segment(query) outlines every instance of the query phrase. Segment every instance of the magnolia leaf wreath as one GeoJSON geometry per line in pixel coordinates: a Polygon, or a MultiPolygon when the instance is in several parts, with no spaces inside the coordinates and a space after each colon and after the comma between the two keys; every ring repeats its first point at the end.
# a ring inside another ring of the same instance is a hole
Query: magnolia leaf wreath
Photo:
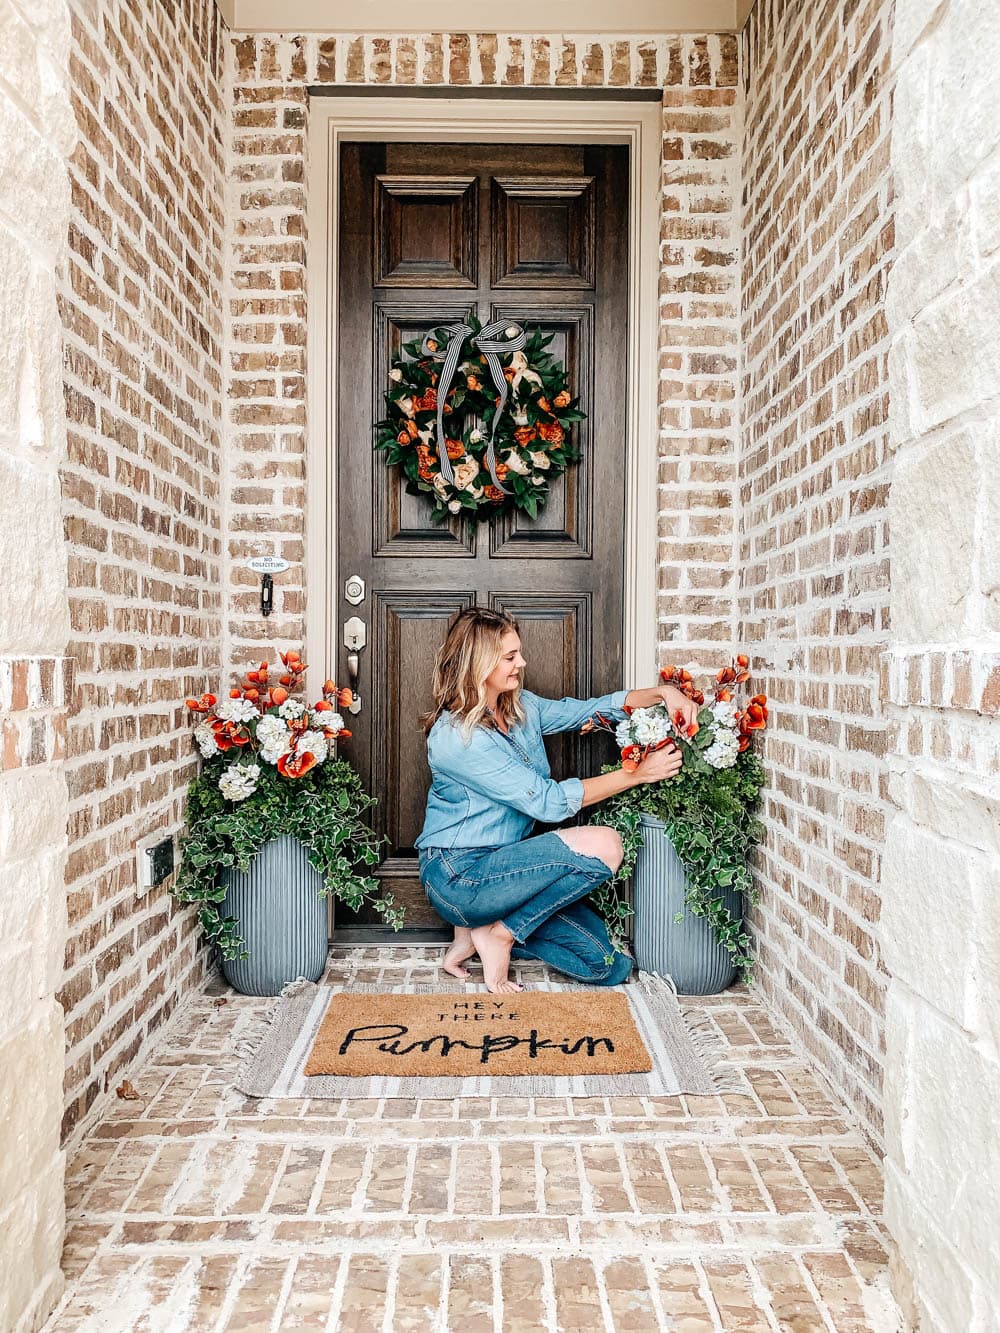
{"type": "Polygon", "coordinates": [[[409,493],[428,495],[432,504],[431,520],[440,523],[459,513],[475,524],[506,508],[520,509],[533,519],[546,502],[551,481],[580,456],[571,439],[572,423],[585,419],[569,389],[564,366],[545,350],[554,337],[500,319],[483,326],[471,314],[466,322],[440,327],[402,346],[406,359],[394,361],[389,376],[392,385],[385,395],[387,416],[376,424],[376,449],[384,451],[388,465],[400,465],[409,493]]]}

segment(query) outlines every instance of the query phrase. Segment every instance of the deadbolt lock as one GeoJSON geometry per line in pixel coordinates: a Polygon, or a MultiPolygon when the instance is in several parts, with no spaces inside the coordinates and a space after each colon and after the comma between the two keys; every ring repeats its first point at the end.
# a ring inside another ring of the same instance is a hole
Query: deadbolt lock
{"type": "Polygon", "coordinates": [[[363,602],[366,593],[364,580],[358,575],[354,574],[347,579],[345,586],[345,597],[347,602],[352,605],[357,605],[363,602]]]}

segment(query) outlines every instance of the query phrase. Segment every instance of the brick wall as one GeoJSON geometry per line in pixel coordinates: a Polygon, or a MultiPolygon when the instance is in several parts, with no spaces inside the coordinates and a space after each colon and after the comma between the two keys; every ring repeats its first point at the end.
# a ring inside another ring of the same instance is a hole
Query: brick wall
{"type": "Polygon", "coordinates": [[[661,514],[659,524],[660,639],[664,658],[693,657],[713,665],[728,654],[733,631],[733,557],[737,425],[739,100],[736,38],[730,35],[606,39],[453,33],[409,37],[232,35],[234,69],[228,327],[231,354],[229,389],[229,606],[233,662],[243,664],[279,647],[302,645],[304,629],[302,510],[307,491],[305,389],[306,322],[305,143],[309,85],[644,88],[663,89],[663,206],[661,230],[660,473],[661,514]],[[266,623],[259,616],[258,580],[238,563],[255,554],[280,554],[295,566],[275,580],[275,613],[266,623]]]}
{"type": "Polygon", "coordinates": [[[1000,938],[997,905],[1000,876],[1000,399],[996,316],[1000,286],[1000,84],[1000,10],[947,0],[929,10],[917,0],[898,0],[892,59],[897,73],[892,151],[899,245],[888,290],[893,476],[890,497],[893,567],[891,647],[886,659],[885,688],[890,725],[889,780],[895,804],[884,848],[882,944],[889,973],[886,1024],[886,1215],[898,1246],[893,1285],[914,1326],[957,1333],[995,1329],[1000,1288],[1000,1238],[994,1225],[1000,1145],[1000,938]]]}
{"type": "Polygon", "coordinates": [[[67,886],[70,928],[62,998],[67,1022],[66,1131],[74,1127],[205,968],[191,912],[178,912],[162,887],[140,899],[135,895],[134,842],[155,829],[178,829],[183,791],[195,768],[183,700],[218,681],[221,647],[220,605],[223,149],[222,27],[213,0],[141,5],[118,0],[72,3],[71,86],[80,140],[72,159],[71,255],[61,293],[69,442],[62,483],[78,693],[67,736],[70,798],[67,886]]]}
{"type": "Polygon", "coordinates": [[[67,710],[73,683],[72,662],[65,658],[69,627],[66,560],[61,535],[59,468],[66,451],[65,419],[59,386],[60,326],[56,295],[58,267],[64,261],[70,204],[66,159],[76,135],[67,83],[69,16],[64,0],[0,0],[0,561],[6,574],[0,605],[0,1329],[39,1328],[63,1289],[60,1261],[65,1225],[64,1192],[65,1160],[60,1144],[63,1015],[57,1000],[66,930],[65,890],[67,786],[64,769],[67,710]]]}
{"type": "Polygon", "coordinates": [[[886,723],[879,697],[879,665],[888,627],[886,286],[893,241],[889,148],[891,0],[803,5],[759,0],[741,38],[746,100],[743,164],[743,388],[739,551],[741,636],[765,671],[761,683],[774,702],[767,743],[766,845],[758,862],[765,902],[755,916],[761,984],[770,1003],[790,1021],[818,1064],[857,1111],[873,1141],[880,1140],[885,972],[878,949],[879,862],[887,811],[885,767],[886,723]]]}

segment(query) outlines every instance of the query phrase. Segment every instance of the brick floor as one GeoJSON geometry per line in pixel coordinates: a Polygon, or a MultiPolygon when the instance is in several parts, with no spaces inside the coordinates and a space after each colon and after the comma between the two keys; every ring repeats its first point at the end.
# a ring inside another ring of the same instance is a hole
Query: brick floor
{"type": "MultiPolygon", "coordinates": [[[[66,1296],[46,1330],[255,1333],[266,1330],[459,1330],[463,1333],[667,1329],[685,1333],[773,1330],[882,1333],[900,1326],[887,1286],[879,1165],[753,996],[743,989],[684,1005],[711,1019],[738,1069],[742,1092],[707,1098],[501,1098],[455,1101],[252,1101],[231,1089],[235,1044],[258,1031],[271,1002],[236,996],[220,984],[187,1002],[133,1081],[142,1100],[116,1102],[69,1166],[66,1296]]],[[[437,950],[370,949],[334,952],[330,975],[390,983],[405,971],[427,977],[437,950]]]]}

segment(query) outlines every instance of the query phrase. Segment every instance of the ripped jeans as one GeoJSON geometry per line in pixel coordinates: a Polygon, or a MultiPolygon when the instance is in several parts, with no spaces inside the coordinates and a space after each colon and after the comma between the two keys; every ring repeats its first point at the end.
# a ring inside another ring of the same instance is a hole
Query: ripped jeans
{"type": "Polygon", "coordinates": [[[581,900],[614,873],[603,860],[576,851],[553,831],[492,849],[425,847],[420,850],[420,878],[432,906],[443,919],[457,926],[479,927],[499,920],[516,938],[511,957],[540,959],[574,979],[596,985],[618,985],[627,979],[633,967],[632,958],[612,950],[607,929],[600,917],[581,900]]]}

